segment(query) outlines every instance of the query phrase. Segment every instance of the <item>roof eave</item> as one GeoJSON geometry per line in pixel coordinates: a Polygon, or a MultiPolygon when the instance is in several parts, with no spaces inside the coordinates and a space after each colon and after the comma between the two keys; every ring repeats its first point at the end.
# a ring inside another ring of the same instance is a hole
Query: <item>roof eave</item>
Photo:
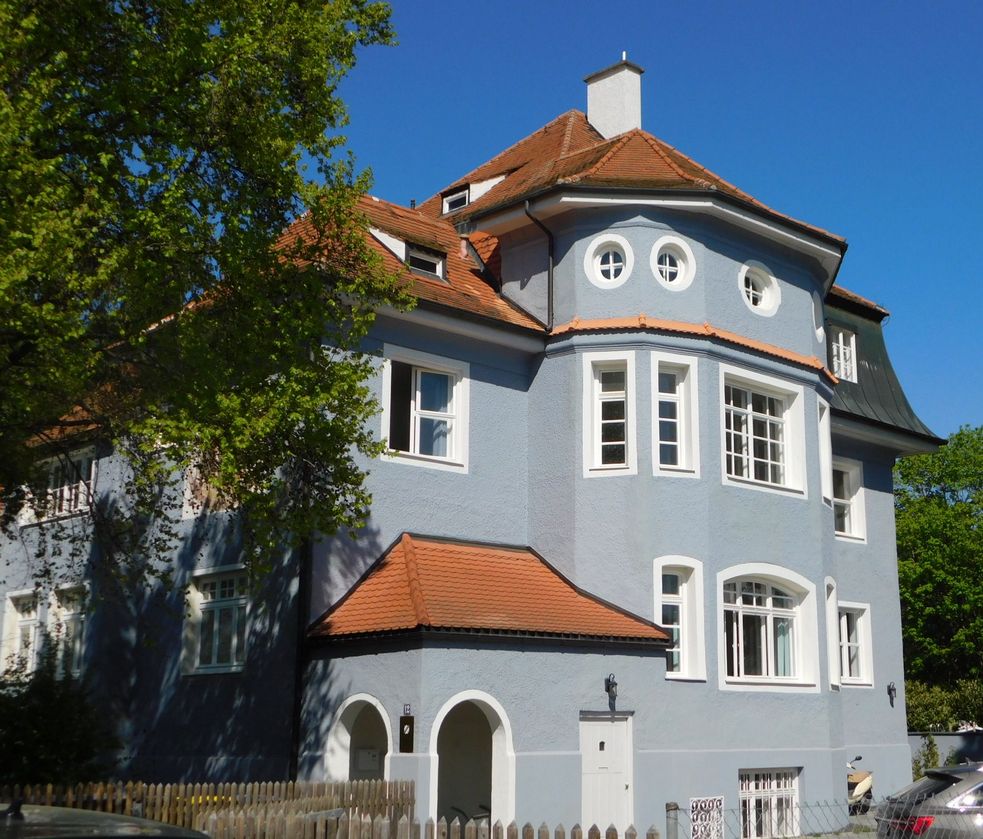
{"type": "Polygon", "coordinates": [[[332,635],[318,634],[309,631],[307,637],[310,643],[318,645],[367,645],[383,643],[397,644],[411,641],[420,642],[439,642],[452,640],[479,639],[483,641],[500,641],[535,642],[544,644],[576,646],[621,647],[666,649],[670,644],[669,639],[649,638],[638,636],[606,636],[543,632],[532,630],[509,631],[493,629],[417,626],[412,628],[384,630],[346,635],[332,635]]]}
{"type": "Polygon", "coordinates": [[[833,406],[831,410],[833,419],[832,430],[846,437],[868,443],[873,443],[895,452],[897,456],[904,456],[931,453],[946,443],[945,439],[903,428],[870,418],[860,416],[833,406]]]}

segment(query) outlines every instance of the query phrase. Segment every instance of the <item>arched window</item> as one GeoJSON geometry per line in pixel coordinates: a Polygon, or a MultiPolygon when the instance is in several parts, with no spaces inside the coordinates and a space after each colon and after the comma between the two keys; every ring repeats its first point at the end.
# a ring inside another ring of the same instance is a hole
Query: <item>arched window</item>
{"type": "Polygon", "coordinates": [[[727,689],[818,690],[818,627],[815,585],[806,578],[789,569],[767,563],[750,563],[726,569],[717,575],[719,604],[718,669],[721,687],[727,689]]]}

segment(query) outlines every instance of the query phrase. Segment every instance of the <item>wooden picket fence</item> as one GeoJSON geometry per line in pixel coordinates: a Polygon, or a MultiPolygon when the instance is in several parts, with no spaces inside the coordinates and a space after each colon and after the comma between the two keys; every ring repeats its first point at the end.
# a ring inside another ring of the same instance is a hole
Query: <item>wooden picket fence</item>
{"type": "MultiPolygon", "coordinates": [[[[279,782],[239,784],[197,784],[93,783],[68,786],[51,784],[30,786],[0,787],[0,801],[22,800],[26,804],[40,804],[83,809],[143,817],[190,829],[203,819],[219,813],[228,822],[230,814],[241,815],[265,824],[270,818],[311,820],[311,815],[340,811],[351,821],[380,818],[394,825],[403,817],[413,820],[415,804],[415,789],[412,781],[358,781],[330,783],[279,782]]],[[[265,833],[249,833],[250,839],[264,839],[265,833]]],[[[282,839],[281,835],[271,834],[267,839],[282,839]]]]}

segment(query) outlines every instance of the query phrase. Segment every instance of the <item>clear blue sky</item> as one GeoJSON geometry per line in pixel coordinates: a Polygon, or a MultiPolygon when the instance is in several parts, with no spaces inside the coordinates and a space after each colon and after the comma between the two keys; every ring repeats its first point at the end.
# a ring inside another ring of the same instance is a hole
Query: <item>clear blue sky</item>
{"type": "Polygon", "coordinates": [[[643,127],[777,210],[844,236],[850,244],[838,281],[892,311],[885,331],[892,360],[915,410],[939,436],[946,436],[963,424],[983,425],[983,234],[983,0],[824,0],[817,2],[738,0],[484,0],[395,0],[394,19],[400,46],[362,50],[358,66],[340,89],[352,116],[346,134],[359,166],[373,169],[375,194],[398,203],[421,200],[569,108],[587,109],[583,77],[620,59],[622,49],[643,68],[643,127]]]}

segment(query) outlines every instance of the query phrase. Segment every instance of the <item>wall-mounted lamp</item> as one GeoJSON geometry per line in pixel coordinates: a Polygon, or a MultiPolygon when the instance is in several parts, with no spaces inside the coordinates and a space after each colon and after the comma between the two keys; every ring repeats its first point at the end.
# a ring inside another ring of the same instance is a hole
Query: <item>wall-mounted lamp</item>
{"type": "Polygon", "coordinates": [[[605,679],[604,684],[604,688],[609,697],[612,701],[617,698],[617,692],[618,684],[613,673],[610,673],[605,679]]]}
{"type": "Polygon", "coordinates": [[[889,700],[891,707],[894,707],[897,693],[897,689],[895,683],[893,681],[888,684],[887,688],[887,692],[889,700]]]}

